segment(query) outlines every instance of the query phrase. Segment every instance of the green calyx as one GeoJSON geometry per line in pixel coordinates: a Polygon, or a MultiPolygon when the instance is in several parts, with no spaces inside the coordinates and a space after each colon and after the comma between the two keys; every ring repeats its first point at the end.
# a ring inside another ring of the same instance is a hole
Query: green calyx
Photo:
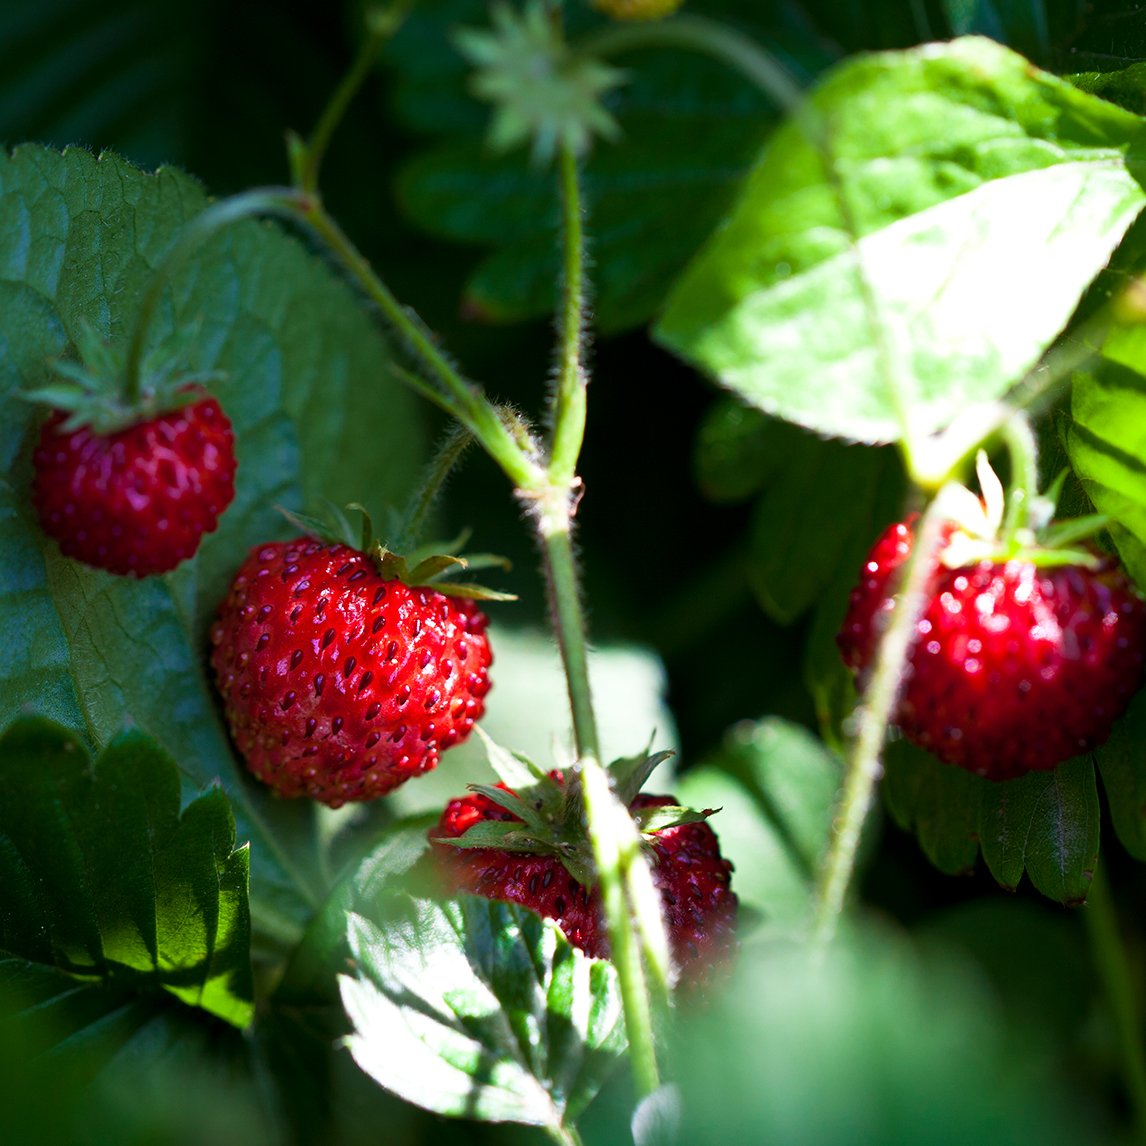
{"type": "Polygon", "coordinates": [[[324,516],[312,516],[280,508],[280,512],[300,531],[328,544],[341,544],[360,551],[370,557],[380,575],[387,580],[398,580],[411,587],[426,586],[446,596],[487,601],[514,601],[517,595],[498,591],[474,582],[447,579],[461,572],[495,567],[509,569],[509,560],[494,554],[459,555],[453,551],[461,548],[468,538],[468,532],[446,544],[431,543],[404,555],[391,549],[376,536],[370,515],[360,503],[350,503],[345,509],[361,514],[363,524],[356,529],[341,508],[327,504],[324,516]]]}
{"type": "MultiPolygon", "coordinates": [[[[438,838],[436,842],[463,848],[489,848],[516,853],[554,856],[578,883],[591,887],[596,881],[592,848],[588,835],[580,778],[575,768],[561,773],[548,773],[524,755],[499,747],[479,727],[476,732],[483,742],[490,764],[503,786],[472,784],[468,789],[487,798],[515,817],[514,821],[480,821],[458,838],[438,838]]],[[[655,768],[672,754],[661,752],[616,760],[607,768],[611,785],[619,800],[629,807],[655,768]]],[[[713,813],[711,809],[700,811],[674,805],[661,805],[635,810],[634,819],[647,841],[660,832],[677,825],[701,821],[713,813]]]]}
{"type": "Polygon", "coordinates": [[[477,69],[471,84],[473,94],[496,105],[488,137],[491,147],[504,151],[529,142],[536,162],[549,162],[561,147],[579,156],[587,152],[594,136],[610,139],[620,134],[617,124],[600,102],[602,95],[622,83],[624,73],[592,57],[578,54],[569,48],[562,33],[558,13],[540,0],[531,0],[520,13],[503,3],[493,6],[491,30],[462,29],[454,35],[456,47],[477,69]]]}
{"type": "Polygon", "coordinates": [[[22,393],[23,398],[65,413],[64,431],[70,432],[87,425],[97,435],[108,435],[202,399],[205,385],[218,381],[222,375],[215,371],[193,371],[186,368],[188,346],[194,335],[192,331],[173,342],[153,348],[143,359],[137,386],[131,387],[126,376],[126,352],[122,346],[109,345],[88,322],[81,323],[75,340],[78,359],[55,359],[50,364],[58,379],[45,386],[22,393]]]}
{"type": "Polygon", "coordinates": [[[1091,546],[1079,545],[1097,536],[1110,520],[1107,515],[1093,514],[1063,521],[1052,520],[1066,475],[1062,472],[1044,494],[1012,487],[1009,506],[1003,488],[983,451],[979,452],[976,466],[981,494],[977,495],[961,486],[947,487],[941,495],[947,499],[946,514],[954,527],[938,558],[944,566],[951,569],[964,568],[986,561],[996,565],[1015,560],[1038,567],[1073,566],[1099,568],[1107,559],[1091,546]]]}

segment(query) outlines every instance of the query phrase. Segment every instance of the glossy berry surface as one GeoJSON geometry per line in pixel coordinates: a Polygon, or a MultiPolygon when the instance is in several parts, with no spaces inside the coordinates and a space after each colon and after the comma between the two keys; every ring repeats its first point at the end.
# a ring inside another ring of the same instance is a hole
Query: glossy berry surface
{"type": "MultiPolygon", "coordinates": [[[[666,828],[646,838],[651,848],[653,879],[660,892],[674,958],[681,972],[682,983],[703,981],[711,968],[726,961],[734,951],[737,899],[730,887],[732,864],[721,856],[716,834],[705,821],[666,828]]],[[[608,956],[607,935],[598,891],[578,883],[553,854],[533,855],[487,848],[460,848],[437,842],[434,849],[450,884],[463,892],[516,903],[555,921],[570,943],[592,957],[608,956]]],[[[513,815],[482,794],[474,793],[450,802],[431,836],[456,839],[482,820],[513,821],[513,815]]],[[[669,797],[640,794],[631,805],[632,810],[676,803],[669,797]]]]}
{"type": "MultiPolygon", "coordinates": [[[[981,563],[952,570],[937,564],[930,574],[926,605],[918,626],[895,719],[907,738],[945,761],[994,780],[1010,779],[1035,770],[1047,770],[1104,742],[1142,681],[1146,640],[1146,607],[1123,572],[1106,559],[1095,568],[1079,565],[1038,566],[1025,559],[981,563]]],[[[837,641],[846,663],[857,672],[862,689],[879,634],[891,607],[895,574],[912,550],[911,522],[890,526],[871,550],[837,641]]]]}
{"type": "Polygon", "coordinates": [[[436,767],[442,750],[464,740],[483,713],[491,660],[486,618],[471,600],[447,597],[435,590],[383,579],[368,556],[351,548],[306,538],[254,548],[237,574],[211,633],[212,663],[232,737],[254,775],[285,797],[310,797],[333,807],[382,796],[410,778],[436,767]]]}
{"type": "Polygon", "coordinates": [[[64,431],[65,414],[55,411],[44,424],[33,456],[34,476],[31,500],[44,532],[57,541],[64,555],[117,574],[141,577],[169,571],[195,553],[204,534],[214,531],[222,514],[234,497],[236,464],[232,426],[214,397],[205,398],[107,435],[96,434],[88,427],[64,431]]]}

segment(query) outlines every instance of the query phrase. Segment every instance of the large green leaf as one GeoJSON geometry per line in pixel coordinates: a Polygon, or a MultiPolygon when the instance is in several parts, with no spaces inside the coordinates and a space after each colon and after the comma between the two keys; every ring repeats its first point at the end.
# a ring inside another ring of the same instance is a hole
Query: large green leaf
{"type": "Polygon", "coordinates": [[[12,653],[0,668],[0,723],[27,709],[66,723],[99,747],[127,723],[150,733],[178,762],[188,794],[218,778],[232,801],[241,838],[252,841],[256,921],[283,936],[292,936],[320,893],[299,859],[306,845],[293,834],[306,815],[248,783],[221,727],[204,665],[208,623],[231,577],[250,547],[289,530],[275,506],[300,507],[322,495],[336,501],[363,500],[377,512],[384,500],[401,501],[418,467],[422,440],[411,399],[388,372],[388,346],[353,295],[323,264],[275,226],[248,221],[219,234],[204,246],[170,288],[154,337],[196,331],[193,366],[226,372],[216,391],[235,427],[239,465],[236,499],[196,557],[168,576],[138,582],[103,574],[62,558],[40,532],[29,507],[30,449],[40,415],[17,392],[46,381],[48,358],[66,353],[82,320],[114,339],[126,338],[140,290],[181,227],[208,203],[200,186],[172,169],[146,175],[113,156],[25,147],[0,158],[0,548],[0,634],[12,653]]]}
{"type": "Polygon", "coordinates": [[[980,849],[989,871],[1001,886],[1014,891],[1025,873],[1041,894],[1070,906],[1086,900],[1098,858],[1100,817],[1093,763],[1089,757],[1077,757],[1048,772],[1034,772],[1015,780],[995,782],[939,762],[925,752],[901,741],[891,746],[886,754],[885,798],[895,819],[903,829],[914,831],[926,855],[941,870],[950,874],[972,870],[980,849]]]}
{"type": "Polygon", "coordinates": [[[5,890],[0,923],[0,950],[81,976],[139,988],[158,987],[241,1028],[253,1015],[247,847],[235,849],[234,822],[225,795],[216,787],[180,811],[179,777],[173,762],[146,736],[134,731],[115,738],[94,763],[78,737],[41,718],[24,716],[0,736],[0,882],[5,890]]]}
{"type": "Polygon", "coordinates": [[[806,730],[782,720],[770,719],[734,727],[715,756],[683,775],[676,791],[683,805],[720,808],[709,822],[719,838],[722,854],[734,863],[733,887],[743,905],[760,912],[769,923],[792,927],[805,921],[820,859],[827,846],[841,778],[840,761],[806,730]]]}
{"type": "Polygon", "coordinates": [[[343,1003],[355,1030],[348,1043],[358,1064],[383,1087],[424,1108],[452,1116],[521,1123],[559,1129],[588,1102],[625,1047],[617,974],[608,962],[590,959],[570,946],[553,923],[514,905],[470,897],[440,903],[398,895],[375,901],[371,918],[351,913],[347,927],[355,970],[341,979],[343,1003]]]}
{"type": "Polygon", "coordinates": [[[869,442],[918,439],[944,425],[969,403],[999,396],[1033,365],[1070,316],[1087,284],[1101,269],[1146,200],[1133,171],[1146,135],[1140,119],[1032,67],[1027,60],[987,40],[971,39],[852,60],[831,73],[797,116],[775,134],[750,177],[734,211],[675,287],[657,331],[660,340],[760,409],[824,433],[869,442]]]}

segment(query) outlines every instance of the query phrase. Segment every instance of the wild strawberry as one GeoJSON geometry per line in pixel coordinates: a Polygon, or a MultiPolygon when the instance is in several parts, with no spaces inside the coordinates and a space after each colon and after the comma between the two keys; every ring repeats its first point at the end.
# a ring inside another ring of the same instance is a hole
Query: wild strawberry
{"type": "MultiPolygon", "coordinates": [[[[938,561],[929,578],[926,605],[919,621],[895,720],[907,738],[945,761],[994,780],[1014,778],[1032,770],[1047,770],[1102,743],[1142,682],[1146,642],[1146,606],[1111,559],[1091,554],[1085,563],[1039,565],[1031,555],[1001,561],[984,560],[951,568],[938,561]]],[[[882,624],[893,602],[894,576],[912,552],[912,520],[891,525],[872,548],[837,641],[846,663],[858,673],[862,688],[882,624]]]]}
{"type": "Polygon", "coordinates": [[[232,427],[217,401],[205,394],[198,399],[107,433],[97,432],[90,424],[71,428],[69,413],[56,409],[44,425],[33,455],[34,475],[32,501],[43,530],[57,541],[63,554],[114,573],[142,577],[168,571],[195,553],[204,534],[215,530],[222,513],[233,499],[236,465],[232,427]]]}
{"type": "Polygon", "coordinates": [[[212,663],[233,739],[253,773],[284,797],[307,796],[333,807],[375,798],[437,765],[441,751],[464,740],[483,713],[491,657],[486,618],[473,601],[383,576],[369,555],[341,544],[326,544],[307,537],[255,547],[239,571],[212,630],[212,663]]]}
{"type": "MultiPolygon", "coordinates": [[[[576,879],[553,851],[529,852],[488,847],[459,847],[442,840],[458,840],[476,825],[488,822],[521,823],[512,813],[479,790],[450,802],[433,833],[435,852],[448,882],[459,891],[517,903],[555,921],[570,943],[592,956],[608,956],[608,945],[598,889],[576,879]]],[[[712,967],[727,960],[734,949],[737,899],[730,886],[732,863],[722,858],[715,832],[700,818],[647,833],[654,882],[660,891],[672,950],[684,983],[703,982],[712,967]]],[[[648,808],[674,806],[671,797],[639,794],[628,805],[635,815],[648,808]]],[[[553,776],[559,786],[563,781],[559,772],[553,776]]],[[[510,792],[504,784],[497,785],[501,791],[510,792]]]]}

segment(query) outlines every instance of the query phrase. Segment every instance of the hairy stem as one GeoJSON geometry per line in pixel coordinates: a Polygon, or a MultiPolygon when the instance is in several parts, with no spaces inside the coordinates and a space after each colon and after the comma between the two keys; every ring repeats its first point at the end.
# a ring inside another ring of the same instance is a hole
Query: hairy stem
{"type": "MultiPolygon", "coordinates": [[[[572,718],[574,739],[578,757],[600,758],[600,746],[589,681],[586,624],[580,596],[568,516],[559,511],[543,511],[538,524],[541,537],[544,564],[548,582],[551,614],[565,673],[572,718]]],[[[547,500],[558,500],[556,491],[547,500]]]]}
{"type": "Polygon", "coordinates": [[[828,849],[818,877],[813,908],[811,941],[814,949],[822,952],[833,939],[852,878],[862,833],[882,771],[882,750],[900,692],[903,674],[915,637],[918,620],[925,606],[925,593],[947,512],[942,490],[920,520],[910,556],[903,569],[901,586],[891,618],[876,651],[873,670],[863,701],[855,713],[856,729],[847,755],[844,785],[835,814],[828,849]]]}
{"type": "MultiPolygon", "coordinates": [[[[640,1099],[654,1093],[660,1085],[655,1042],[655,1028],[647,969],[652,963],[646,960],[636,926],[633,896],[635,889],[634,866],[645,863],[640,853],[640,838],[627,809],[618,801],[611,790],[607,774],[595,757],[582,757],[580,777],[609,940],[611,958],[617,970],[629,1047],[628,1055],[636,1093],[640,1099]]],[[[661,945],[667,947],[662,934],[661,945]]]]}
{"type": "Polygon", "coordinates": [[[308,141],[304,144],[292,137],[291,155],[294,183],[303,191],[312,197],[317,195],[319,169],[334,133],[371,70],[383,45],[396,31],[405,15],[409,3],[397,2],[388,8],[375,11],[369,20],[366,37],[354,62],[332,95],[308,141]]]}
{"type": "Polygon", "coordinates": [[[546,487],[531,505],[540,540],[549,591],[550,609],[566,676],[586,821],[593,852],[612,959],[618,973],[635,1088],[642,1098],[659,1087],[650,972],[662,995],[667,988],[669,958],[659,900],[641,850],[639,834],[626,807],[616,798],[603,765],[589,679],[587,630],[571,540],[579,486],[576,470],[585,432],[588,377],[583,365],[584,303],[584,237],[580,188],[574,155],[565,147],[560,156],[564,282],[559,320],[558,377],[552,405],[552,429],[546,487]]]}
{"type": "Polygon", "coordinates": [[[1002,425],[1001,434],[1007,445],[1011,463],[1011,477],[1004,534],[1008,538],[1014,537],[1016,529],[1030,525],[1032,501],[1038,493],[1038,444],[1026,414],[1018,413],[1002,425]]]}
{"type": "Polygon", "coordinates": [[[1146,1050],[1144,1046],[1139,1001],[1134,986],[1134,978],[1120,932],[1111,894],[1101,860],[1096,869],[1084,911],[1095,963],[1117,1032],[1124,1081],[1135,1124],[1135,1142],[1146,1143],[1146,1050]]]}
{"type": "Polygon", "coordinates": [[[549,467],[550,478],[556,484],[570,487],[575,478],[577,461],[584,437],[587,400],[587,377],[583,363],[584,297],[584,241],[580,187],[576,159],[569,147],[562,147],[560,155],[560,177],[564,243],[563,297],[559,325],[560,342],[557,385],[554,392],[552,438],[549,467]]]}
{"type": "Polygon", "coordinates": [[[542,471],[519,444],[515,435],[505,424],[497,410],[481,390],[464,379],[438,348],[431,334],[413,313],[402,305],[317,200],[309,199],[302,216],[393,327],[436,384],[441,405],[466,426],[517,487],[522,490],[537,490],[543,483],[542,471]]]}
{"type": "Polygon", "coordinates": [[[575,49],[587,55],[602,57],[644,48],[679,47],[709,55],[733,67],[786,111],[792,112],[800,106],[802,99],[801,90],[778,59],[740,31],[717,21],[694,15],[679,15],[668,19],[648,23],[611,25],[577,43],[575,49]]]}

